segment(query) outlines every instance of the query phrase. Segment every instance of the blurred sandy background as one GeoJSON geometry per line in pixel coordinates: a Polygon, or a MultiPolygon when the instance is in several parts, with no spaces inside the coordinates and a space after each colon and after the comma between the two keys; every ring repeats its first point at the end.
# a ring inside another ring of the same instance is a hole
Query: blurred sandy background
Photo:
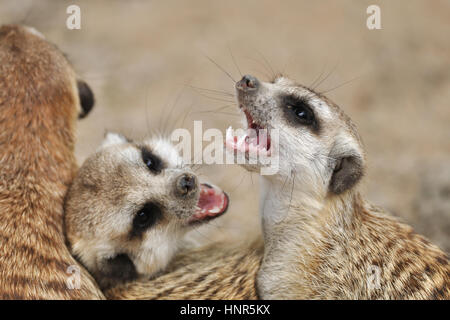
{"type": "MultiPolygon", "coordinates": [[[[231,123],[236,128],[240,120],[234,107],[225,108],[220,112],[206,112],[231,104],[228,97],[190,88],[186,85],[234,93],[232,81],[206,58],[211,57],[237,80],[241,72],[267,79],[274,70],[283,72],[308,86],[322,74],[323,81],[317,90],[325,91],[349,82],[327,94],[351,116],[358,126],[368,151],[369,171],[364,187],[367,197],[376,204],[384,207],[425,234],[449,252],[450,246],[450,1],[272,1],[15,1],[0,1],[0,23],[22,22],[35,27],[66,52],[81,76],[90,84],[96,94],[97,104],[90,116],[79,123],[77,154],[80,163],[99,145],[106,129],[119,131],[133,138],[143,137],[152,130],[170,130],[172,126],[191,128],[193,119],[202,120],[204,129],[214,127],[224,131],[231,123]],[[68,4],[80,4],[82,17],[82,30],[68,30],[65,26],[68,4]],[[377,3],[381,8],[382,30],[369,31],[366,27],[366,7],[377,3]],[[182,121],[188,110],[190,114],[182,121]]],[[[234,239],[259,233],[257,210],[258,177],[235,166],[202,167],[203,179],[208,179],[228,191],[232,204],[227,215],[213,222],[214,226],[201,232],[199,239],[234,239]]]]}

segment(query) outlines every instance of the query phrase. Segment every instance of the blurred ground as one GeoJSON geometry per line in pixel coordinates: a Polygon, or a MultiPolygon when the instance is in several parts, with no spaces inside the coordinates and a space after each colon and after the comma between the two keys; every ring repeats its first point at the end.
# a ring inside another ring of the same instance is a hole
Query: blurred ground
{"type": "MultiPolygon", "coordinates": [[[[311,84],[323,71],[323,77],[329,74],[318,89],[324,92],[351,80],[352,81],[326,94],[349,114],[358,126],[368,151],[369,171],[364,187],[367,197],[376,204],[385,207],[450,252],[450,42],[448,36],[450,29],[450,1],[261,1],[16,1],[0,1],[0,23],[21,22],[36,27],[68,54],[79,73],[95,90],[97,104],[90,116],[79,124],[77,154],[80,162],[98,146],[106,129],[119,131],[133,138],[139,138],[156,129],[170,130],[170,125],[180,127],[185,113],[192,108],[182,126],[192,128],[193,119],[202,119],[204,128],[216,127],[224,130],[232,123],[235,128],[240,121],[233,107],[217,112],[197,112],[214,110],[231,103],[207,98],[185,85],[233,92],[233,82],[205,57],[211,57],[238,80],[240,72],[253,74],[264,79],[274,70],[284,72],[304,84],[311,84]],[[79,4],[82,11],[82,30],[69,30],[65,28],[66,8],[71,3],[79,4]],[[366,27],[366,7],[371,4],[379,4],[381,8],[382,30],[369,31],[366,27]],[[233,55],[240,70],[233,64],[233,55]],[[175,105],[174,113],[168,111],[175,105]]],[[[200,169],[206,177],[229,192],[232,202],[228,215],[214,222],[215,226],[198,236],[210,239],[228,239],[247,236],[259,232],[257,208],[258,179],[236,166],[213,166],[200,169]]],[[[210,94],[225,101],[229,98],[210,94]]]]}

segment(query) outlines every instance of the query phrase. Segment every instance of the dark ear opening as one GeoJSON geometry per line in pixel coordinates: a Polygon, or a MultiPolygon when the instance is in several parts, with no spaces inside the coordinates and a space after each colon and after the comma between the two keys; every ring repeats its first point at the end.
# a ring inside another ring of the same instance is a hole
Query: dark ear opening
{"type": "Polygon", "coordinates": [[[345,156],[338,159],[331,178],[329,188],[330,192],[336,194],[340,194],[345,191],[353,187],[362,177],[364,173],[364,167],[362,158],[358,155],[353,155],[351,156],[345,156]]]}
{"type": "Polygon", "coordinates": [[[79,115],[79,119],[86,117],[88,113],[92,110],[93,107],[95,102],[94,95],[91,89],[87,83],[83,81],[79,80],[78,79],[77,84],[80,103],[82,109],[79,115]]]}
{"type": "Polygon", "coordinates": [[[120,284],[128,282],[137,279],[137,272],[133,263],[127,254],[119,254],[112,258],[105,260],[103,265],[99,273],[96,278],[100,286],[104,289],[120,284]]]}

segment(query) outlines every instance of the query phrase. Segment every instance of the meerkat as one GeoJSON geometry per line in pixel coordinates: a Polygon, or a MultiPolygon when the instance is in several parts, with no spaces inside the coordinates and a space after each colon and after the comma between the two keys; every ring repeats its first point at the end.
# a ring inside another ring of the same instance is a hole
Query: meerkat
{"type": "Polygon", "coordinates": [[[5,25],[0,28],[0,299],[99,299],[104,297],[94,280],[73,258],[66,246],[63,233],[63,198],[77,168],[74,155],[74,131],[77,117],[84,117],[93,107],[94,97],[88,85],[77,78],[74,70],[62,53],[52,44],[46,41],[43,35],[36,30],[28,27],[15,25],[5,25]],[[81,281],[79,288],[69,286],[70,276],[78,276],[81,281]]]}
{"type": "MultiPolygon", "coordinates": [[[[268,136],[264,144],[252,139],[227,135],[226,146],[228,150],[248,156],[249,142],[260,152],[279,153],[279,169],[276,174],[261,176],[260,214],[264,241],[260,264],[252,264],[254,269],[242,270],[238,265],[249,262],[242,251],[226,260],[239,272],[231,280],[209,266],[211,257],[200,264],[201,251],[183,253],[192,261],[197,261],[196,274],[183,277],[177,270],[188,269],[182,266],[164,276],[165,285],[161,287],[158,280],[135,283],[105,294],[110,296],[149,299],[164,297],[176,299],[188,298],[205,299],[224,298],[216,293],[234,287],[240,296],[229,294],[228,299],[252,295],[264,299],[450,299],[450,266],[446,254],[423,237],[413,232],[411,228],[363,199],[358,188],[365,171],[365,155],[363,145],[355,126],[347,115],[328,98],[283,76],[278,77],[270,82],[262,82],[252,76],[245,76],[236,85],[238,104],[244,115],[247,127],[257,131],[267,128],[268,136]],[[276,129],[279,133],[278,143],[271,141],[270,131],[276,129]],[[251,277],[243,282],[236,280],[240,278],[251,277]],[[179,292],[178,287],[187,288],[184,292],[179,292]]],[[[251,171],[257,171],[261,164],[244,166],[251,171]]],[[[248,258],[257,260],[249,253],[248,258]]]]}
{"type": "Polygon", "coordinates": [[[197,300],[201,299],[240,300],[257,300],[256,277],[263,255],[263,244],[262,239],[255,239],[248,242],[215,243],[200,247],[180,251],[169,265],[164,273],[151,280],[139,280],[120,285],[104,291],[105,295],[108,299],[121,300],[171,300],[182,299],[197,300]]]}
{"type": "Polygon", "coordinates": [[[117,133],[108,133],[100,148],[83,163],[68,191],[65,202],[64,218],[66,235],[71,251],[91,273],[103,290],[137,279],[148,279],[163,271],[182,244],[182,239],[186,232],[222,215],[227,210],[229,202],[227,194],[217,187],[207,183],[201,183],[189,166],[183,165],[183,161],[175,147],[164,138],[151,138],[142,142],[134,142],[117,133]]]}

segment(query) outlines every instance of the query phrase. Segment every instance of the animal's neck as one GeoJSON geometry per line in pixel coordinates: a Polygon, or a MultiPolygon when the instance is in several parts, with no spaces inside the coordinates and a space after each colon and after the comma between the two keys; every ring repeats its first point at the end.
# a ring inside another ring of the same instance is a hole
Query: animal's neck
{"type": "Polygon", "coordinates": [[[278,283],[283,282],[282,275],[297,275],[289,280],[295,282],[297,286],[306,286],[309,280],[307,273],[318,254],[322,243],[326,243],[329,237],[339,238],[338,233],[344,236],[353,226],[355,207],[360,200],[358,192],[348,192],[339,196],[325,196],[321,197],[310,190],[306,190],[301,186],[289,188],[283,181],[271,180],[262,177],[262,191],[260,207],[264,238],[264,257],[258,277],[258,286],[261,294],[267,297],[265,293],[270,292],[275,294],[274,290],[284,290],[279,287],[290,288],[284,282],[282,287],[278,283]],[[281,275],[280,279],[275,279],[274,274],[281,275]],[[294,270],[302,270],[305,272],[291,272],[294,270]]]}
{"type": "MultiPolygon", "coordinates": [[[[75,158],[73,154],[74,144],[74,139],[71,133],[72,128],[72,124],[66,121],[62,121],[56,123],[57,120],[48,119],[42,120],[43,116],[37,113],[33,119],[22,114],[17,120],[18,124],[11,128],[7,128],[0,133],[0,140],[2,147],[0,151],[0,175],[4,181],[15,181],[19,187],[28,186],[39,185],[51,183],[58,184],[65,184],[69,183],[76,168],[75,158]]],[[[9,188],[14,187],[10,185],[9,188]]]]}
{"type": "MultiPolygon", "coordinates": [[[[313,224],[316,224],[333,213],[323,210],[329,205],[330,201],[326,196],[318,193],[313,190],[307,189],[302,185],[296,185],[288,179],[269,178],[261,177],[260,211],[261,219],[265,238],[269,244],[272,238],[284,237],[285,230],[295,229],[304,233],[306,227],[313,224]]],[[[331,200],[336,202],[336,199],[331,200]]]]}

